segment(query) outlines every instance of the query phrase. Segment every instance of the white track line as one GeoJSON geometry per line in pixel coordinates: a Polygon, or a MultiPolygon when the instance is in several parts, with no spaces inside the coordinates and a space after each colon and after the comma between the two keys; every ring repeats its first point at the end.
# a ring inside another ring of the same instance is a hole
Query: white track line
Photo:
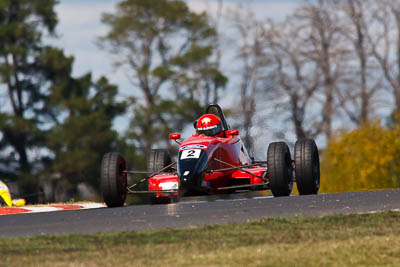
{"type": "Polygon", "coordinates": [[[102,208],[106,207],[106,205],[101,203],[85,203],[83,204],[78,204],[79,206],[83,206],[82,210],[83,209],[91,209],[102,208]]]}
{"type": "Polygon", "coordinates": [[[1,209],[0,211],[0,215],[16,214],[37,213],[46,212],[63,211],[74,210],[91,209],[102,208],[106,207],[106,205],[102,203],[83,203],[79,204],[52,204],[40,206],[31,206],[15,207],[9,208],[11,212],[7,213],[1,213],[1,209]]]}
{"type": "Polygon", "coordinates": [[[48,212],[57,211],[62,210],[62,209],[54,207],[51,207],[44,206],[40,207],[32,207],[22,208],[30,211],[26,212],[23,213],[33,213],[48,212]]]}

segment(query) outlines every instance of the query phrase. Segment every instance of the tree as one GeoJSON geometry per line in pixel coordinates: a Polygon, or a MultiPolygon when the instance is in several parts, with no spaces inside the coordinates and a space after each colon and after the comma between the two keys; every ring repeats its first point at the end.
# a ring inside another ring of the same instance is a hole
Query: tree
{"type": "Polygon", "coordinates": [[[28,155],[30,151],[41,146],[44,140],[43,132],[39,125],[43,123],[48,115],[47,108],[44,104],[48,94],[49,84],[54,84],[54,80],[44,78],[43,74],[45,67],[36,60],[53,52],[42,44],[41,40],[44,33],[53,34],[57,20],[54,10],[55,0],[42,0],[38,1],[24,0],[5,0],[0,2],[0,87],[3,92],[2,97],[3,104],[0,113],[0,124],[1,138],[0,147],[2,155],[2,163],[9,172],[18,172],[22,174],[29,174],[32,170],[32,161],[40,161],[40,157],[31,160],[28,155]]]}
{"type": "Polygon", "coordinates": [[[303,25],[297,26],[297,19],[289,16],[286,20],[278,24],[270,21],[265,31],[264,37],[267,45],[267,52],[271,59],[269,76],[271,81],[275,82],[274,98],[284,100],[276,102],[277,109],[285,114],[289,112],[289,119],[293,125],[298,139],[309,138],[315,138],[322,130],[322,118],[318,118],[318,110],[322,107],[316,103],[316,94],[319,92],[321,84],[321,71],[318,64],[308,58],[308,53],[306,44],[303,36],[306,34],[303,25]]]}
{"type": "MultiPolygon", "coordinates": [[[[215,55],[215,59],[212,64],[215,74],[210,76],[211,79],[206,80],[205,86],[204,101],[204,107],[210,103],[218,103],[219,99],[219,92],[221,88],[227,83],[227,78],[221,75],[222,74],[218,71],[221,67],[222,53],[221,48],[222,50],[223,34],[220,25],[223,18],[223,14],[224,4],[223,0],[217,0],[217,6],[215,15],[209,12],[206,14],[211,17],[209,17],[211,26],[215,29],[215,34],[213,38],[213,47],[215,55]],[[218,78],[219,82],[216,82],[218,78]]],[[[207,7],[207,11],[211,8],[207,7]]]]}
{"type": "Polygon", "coordinates": [[[134,105],[134,115],[128,135],[133,139],[136,145],[142,147],[145,153],[148,154],[153,144],[158,142],[162,136],[166,136],[166,131],[171,129],[178,130],[183,130],[183,121],[193,121],[201,109],[198,98],[204,95],[204,88],[208,88],[212,85],[215,90],[224,86],[227,79],[221,74],[216,65],[212,60],[213,50],[213,42],[216,34],[214,28],[210,26],[206,14],[198,14],[191,12],[183,1],[153,0],[125,0],[118,4],[116,14],[105,13],[101,21],[111,28],[108,33],[99,39],[100,45],[114,56],[114,63],[116,67],[125,69],[128,77],[135,89],[139,89],[141,93],[134,105]]]}
{"type": "Polygon", "coordinates": [[[349,56],[346,60],[346,64],[342,67],[347,70],[338,84],[336,92],[341,107],[350,120],[356,125],[360,125],[368,121],[374,113],[374,104],[376,104],[376,93],[382,88],[383,84],[379,69],[373,61],[373,57],[370,49],[371,45],[369,36],[371,35],[373,26],[371,22],[373,19],[373,5],[377,2],[373,1],[348,0],[344,1],[339,0],[331,3],[332,8],[342,15],[337,23],[341,34],[345,37],[344,42],[349,44],[345,47],[353,47],[349,51],[349,56]]]}
{"type": "Polygon", "coordinates": [[[98,177],[100,177],[100,171],[99,164],[103,155],[108,152],[114,150],[122,144],[122,141],[118,141],[118,134],[112,128],[112,122],[115,117],[121,114],[125,111],[125,103],[115,101],[117,90],[116,86],[109,84],[107,78],[101,77],[97,82],[93,82],[90,74],[87,74],[77,79],[70,79],[66,86],[55,88],[53,93],[55,104],[61,109],[64,114],[65,119],[52,129],[48,135],[48,141],[49,147],[54,154],[54,159],[50,171],[53,173],[57,173],[74,185],[84,181],[89,183],[96,188],[99,186],[98,177]],[[63,96],[59,99],[55,96],[63,96]]]}
{"type": "Polygon", "coordinates": [[[118,89],[110,84],[104,77],[93,83],[90,73],[78,78],[72,78],[73,57],[67,57],[61,49],[47,46],[42,43],[42,35],[47,34],[54,36],[57,19],[54,9],[56,0],[8,0],[0,2],[0,88],[3,92],[1,96],[2,104],[0,112],[0,151],[1,155],[0,168],[22,186],[22,192],[33,196],[37,192],[40,174],[58,173],[74,185],[86,178],[92,185],[97,186],[100,157],[114,146],[127,147],[112,129],[112,120],[124,111],[125,105],[114,100],[118,89]]]}
{"type": "Polygon", "coordinates": [[[400,109],[400,5],[399,1],[387,0],[377,2],[375,8],[373,16],[373,24],[377,30],[367,36],[368,40],[371,45],[372,52],[374,57],[381,69],[384,77],[387,83],[387,87],[393,96],[395,106],[393,112],[393,114],[397,113],[400,109]]]}
{"type": "Polygon", "coordinates": [[[319,66],[321,78],[321,88],[323,88],[323,96],[322,125],[323,131],[328,139],[332,136],[332,129],[333,119],[336,112],[335,105],[335,92],[337,88],[337,82],[343,74],[342,69],[343,62],[346,62],[347,53],[347,49],[340,46],[343,44],[343,36],[339,34],[339,28],[337,22],[339,20],[338,13],[329,9],[330,5],[330,1],[326,0],[318,0],[318,1],[306,3],[300,6],[296,11],[295,17],[298,19],[298,24],[304,26],[308,30],[308,34],[302,38],[308,41],[305,44],[309,50],[305,53],[309,59],[313,61],[319,66]]]}
{"type": "MultiPolygon", "coordinates": [[[[233,126],[239,128],[245,145],[250,154],[254,155],[254,145],[255,141],[253,137],[253,127],[257,124],[256,119],[256,111],[261,99],[263,99],[262,94],[266,87],[266,74],[268,70],[270,59],[266,56],[263,35],[264,28],[262,23],[256,19],[254,13],[249,9],[243,8],[241,5],[233,14],[231,19],[233,26],[237,33],[235,52],[235,58],[238,68],[235,74],[240,80],[238,81],[239,95],[237,102],[233,103],[236,106],[232,108],[233,115],[237,118],[238,124],[233,126]]],[[[261,112],[259,107],[257,111],[261,112]]]]}

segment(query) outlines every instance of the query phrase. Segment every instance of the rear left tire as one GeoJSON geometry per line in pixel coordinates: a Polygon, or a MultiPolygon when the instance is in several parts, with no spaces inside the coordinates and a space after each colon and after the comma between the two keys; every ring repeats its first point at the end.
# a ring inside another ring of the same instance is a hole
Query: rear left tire
{"type": "Polygon", "coordinates": [[[295,174],[297,187],[300,195],[317,194],[320,186],[320,175],[319,156],[318,149],[316,145],[314,140],[310,139],[305,139],[301,140],[298,140],[295,145],[295,174]]]}

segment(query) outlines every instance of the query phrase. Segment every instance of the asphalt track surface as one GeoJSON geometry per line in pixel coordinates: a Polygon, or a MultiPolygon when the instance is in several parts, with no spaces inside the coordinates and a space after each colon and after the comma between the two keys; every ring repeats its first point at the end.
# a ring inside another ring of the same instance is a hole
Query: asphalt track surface
{"type": "Polygon", "coordinates": [[[28,214],[6,215],[0,217],[0,237],[10,237],[49,234],[116,232],[161,228],[177,228],[213,224],[219,224],[235,222],[243,222],[266,217],[319,216],[335,214],[364,213],[400,209],[400,190],[384,190],[380,191],[370,191],[334,194],[323,194],[307,196],[295,196],[274,198],[270,197],[241,197],[229,200],[223,199],[208,201],[185,201],[174,204],[164,205],[136,205],[117,208],[102,208],[96,209],[28,214]]]}

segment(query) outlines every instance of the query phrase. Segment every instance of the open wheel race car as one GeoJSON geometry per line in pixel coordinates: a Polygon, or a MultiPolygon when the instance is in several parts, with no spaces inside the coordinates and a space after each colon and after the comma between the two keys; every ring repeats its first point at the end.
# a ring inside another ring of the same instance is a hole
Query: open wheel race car
{"type": "Polygon", "coordinates": [[[284,142],[273,142],[268,145],[267,161],[255,161],[250,157],[239,136],[239,132],[230,128],[219,105],[211,103],[207,108],[205,114],[195,121],[196,134],[179,143],[180,134],[170,134],[169,138],[179,144],[179,150],[176,162],[172,162],[168,151],[163,149],[153,149],[148,157],[147,166],[147,171],[143,172],[131,170],[127,170],[125,159],[120,153],[112,152],[104,155],[101,165],[101,187],[105,203],[109,207],[123,206],[126,198],[127,194],[151,194],[153,203],[168,203],[176,201],[178,197],[233,193],[237,191],[250,190],[271,190],[274,197],[287,196],[291,194],[293,185],[295,181],[300,195],[317,194],[320,184],[319,152],[314,140],[310,139],[298,140],[295,144],[293,161],[288,145],[284,142]],[[128,174],[146,173],[146,177],[134,184],[128,186],[127,181],[128,174]],[[138,190],[139,184],[146,184],[147,190],[138,190]],[[213,108],[217,111],[218,116],[210,113],[213,108]]]}

